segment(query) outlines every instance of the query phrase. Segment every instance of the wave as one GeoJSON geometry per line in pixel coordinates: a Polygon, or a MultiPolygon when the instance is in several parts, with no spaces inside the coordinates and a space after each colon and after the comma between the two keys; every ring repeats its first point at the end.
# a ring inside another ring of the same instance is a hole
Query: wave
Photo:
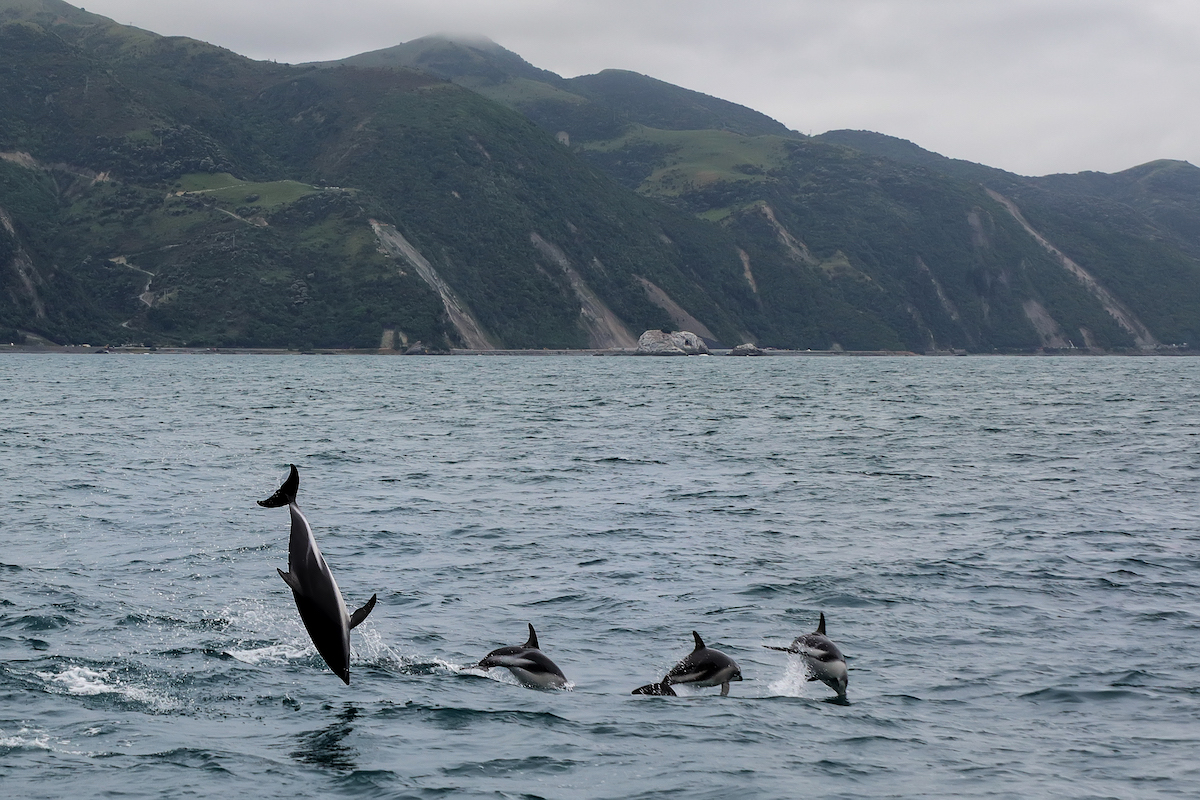
{"type": "Polygon", "coordinates": [[[570,772],[579,766],[580,762],[544,756],[530,756],[522,758],[502,758],[485,761],[465,762],[452,767],[442,768],[441,773],[449,777],[465,776],[480,777],[499,777],[511,775],[535,775],[539,774],[552,775],[570,772]]]}
{"type": "Polygon", "coordinates": [[[84,697],[111,698],[124,703],[129,703],[142,710],[157,713],[168,713],[180,710],[183,706],[180,699],[155,686],[115,675],[113,669],[98,669],[81,665],[70,665],[57,672],[35,671],[35,675],[45,681],[45,691],[71,696],[84,697]]]}
{"type": "Polygon", "coordinates": [[[1148,699],[1149,696],[1142,692],[1137,692],[1126,689],[1095,689],[1091,690],[1054,688],[1046,688],[1020,695],[1021,698],[1037,702],[1044,701],[1076,704],[1102,702],[1122,701],[1132,699],[1148,699]]]}

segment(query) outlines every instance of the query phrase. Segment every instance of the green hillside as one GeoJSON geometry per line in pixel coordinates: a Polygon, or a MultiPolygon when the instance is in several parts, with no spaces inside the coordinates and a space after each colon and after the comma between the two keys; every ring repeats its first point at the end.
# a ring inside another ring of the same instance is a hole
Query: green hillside
{"type": "Polygon", "coordinates": [[[1200,324],[1200,171],[1181,162],[1147,165],[1113,176],[1092,174],[1027,178],[929,152],[910,142],[865,131],[834,131],[810,140],[751,110],[635,74],[614,70],[572,79],[544,76],[541,93],[529,87],[535,77],[527,70],[507,76],[497,46],[438,40],[438,75],[459,82],[458,63],[490,62],[488,80],[463,83],[522,112],[627,187],[708,220],[718,221],[747,259],[747,274],[759,285],[760,337],[791,346],[905,346],[913,349],[1024,350],[1081,347],[1111,349],[1196,341],[1200,324]]]}
{"type": "Polygon", "coordinates": [[[689,327],[715,343],[804,348],[1001,351],[1147,349],[1200,340],[1200,173],[1188,164],[1160,162],[1117,174],[1027,178],[929,153],[908,142],[862,131],[803,137],[753,110],[626,71],[563,79],[486,40],[460,41],[431,37],[333,64],[292,66],[253,61],[202,42],[132,29],[54,0],[0,0],[0,337],[30,335],[61,342],[320,347],[542,348],[627,347],[647,328],[689,327]]]}
{"type": "MultiPolygon", "coordinates": [[[[7,108],[0,131],[5,183],[0,203],[14,221],[5,275],[4,325],[60,341],[140,341],[199,345],[378,346],[387,330],[440,347],[463,343],[436,292],[410,265],[384,253],[370,221],[393,226],[429,261],[498,347],[581,347],[671,324],[669,313],[651,301],[641,280],[649,280],[704,320],[715,335],[738,340],[745,325],[708,293],[740,269],[732,245],[699,251],[674,239],[706,241],[706,225],[628,192],[576,158],[522,116],[459,87],[414,71],[285,67],[255,62],[192,40],[155,37],[86,15],[44,26],[26,21],[46,17],[40,12],[0,27],[0,60],[7,108]],[[580,296],[599,298],[609,326],[592,324],[581,312],[580,296]]],[[[62,5],[4,1],[0,7],[9,20],[21,9],[62,5]]]]}

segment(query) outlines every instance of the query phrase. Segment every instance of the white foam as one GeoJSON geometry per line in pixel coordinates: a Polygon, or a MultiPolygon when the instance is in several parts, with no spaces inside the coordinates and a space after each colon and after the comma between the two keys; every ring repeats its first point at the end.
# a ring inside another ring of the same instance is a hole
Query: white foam
{"type": "Polygon", "coordinates": [[[7,736],[0,730],[0,748],[23,748],[47,750],[53,750],[48,734],[32,731],[27,728],[23,728],[13,736],[7,736]]]}
{"type": "Polygon", "coordinates": [[[257,665],[265,663],[280,664],[293,660],[309,657],[316,651],[312,646],[305,646],[300,644],[282,643],[257,648],[245,649],[228,649],[223,652],[241,662],[251,665],[257,665]]]}
{"type": "Polygon", "coordinates": [[[92,670],[86,667],[77,666],[69,668],[60,674],[51,674],[39,673],[43,678],[60,684],[65,687],[67,693],[77,695],[95,695],[116,692],[116,688],[105,681],[111,676],[109,672],[92,670]]]}
{"type": "Polygon", "coordinates": [[[58,684],[67,694],[79,696],[94,696],[106,694],[113,694],[135,702],[143,703],[159,711],[172,710],[180,704],[174,699],[145,687],[129,685],[112,676],[109,671],[95,670],[81,666],[72,666],[59,673],[36,673],[50,685],[58,684]]]}
{"type": "Polygon", "coordinates": [[[801,656],[789,654],[784,674],[778,679],[769,684],[768,688],[773,696],[793,697],[802,698],[808,697],[809,673],[805,660],[801,656]]]}
{"type": "Polygon", "coordinates": [[[522,686],[508,669],[499,668],[491,669],[480,668],[477,664],[461,665],[446,661],[435,657],[432,663],[453,675],[467,675],[489,679],[501,683],[517,686],[522,686]]]}
{"type": "Polygon", "coordinates": [[[50,735],[43,731],[35,731],[28,728],[22,728],[14,736],[7,736],[0,730],[0,749],[33,749],[79,756],[93,757],[96,753],[70,749],[71,741],[67,739],[52,739],[50,735]]]}
{"type": "Polygon", "coordinates": [[[358,661],[373,665],[396,668],[401,668],[415,663],[413,659],[407,657],[384,642],[381,634],[374,627],[359,627],[351,636],[352,647],[351,648],[352,662],[358,661]]]}

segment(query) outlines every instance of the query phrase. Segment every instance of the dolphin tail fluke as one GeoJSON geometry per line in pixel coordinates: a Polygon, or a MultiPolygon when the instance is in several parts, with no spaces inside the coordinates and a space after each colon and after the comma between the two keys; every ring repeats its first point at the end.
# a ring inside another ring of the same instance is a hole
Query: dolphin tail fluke
{"type": "Polygon", "coordinates": [[[300,583],[294,573],[286,572],[277,568],[277,571],[285,583],[297,594],[303,594],[300,583]]]}
{"type": "Polygon", "coordinates": [[[285,506],[294,502],[298,492],[299,478],[296,466],[292,464],[290,468],[289,476],[275,493],[268,499],[258,501],[258,505],[268,508],[273,508],[285,506]]]}
{"type": "Polygon", "coordinates": [[[528,623],[529,637],[524,646],[525,648],[540,649],[536,632],[531,623],[528,623]]]}
{"type": "Polygon", "coordinates": [[[632,691],[631,694],[636,695],[659,696],[677,696],[675,691],[665,682],[649,684],[638,688],[632,691]]]}
{"type": "Polygon", "coordinates": [[[817,628],[816,633],[823,635],[827,634],[826,633],[826,625],[825,618],[823,612],[820,612],[819,624],[817,628]]]}
{"type": "Polygon", "coordinates": [[[361,607],[353,612],[350,618],[350,623],[349,628],[353,629],[364,621],[376,605],[377,595],[373,594],[369,601],[361,607]]]}

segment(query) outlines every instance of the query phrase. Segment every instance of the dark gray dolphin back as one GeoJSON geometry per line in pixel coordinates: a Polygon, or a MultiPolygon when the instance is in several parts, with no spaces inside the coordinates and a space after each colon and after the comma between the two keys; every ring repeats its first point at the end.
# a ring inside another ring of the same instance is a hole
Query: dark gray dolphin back
{"type": "Polygon", "coordinates": [[[531,623],[528,624],[529,635],[528,640],[522,645],[504,647],[493,650],[478,663],[478,668],[485,669],[496,667],[506,667],[524,685],[542,688],[560,688],[567,683],[566,676],[558,666],[540,650],[537,634],[531,623]]]}
{"type": "Polygon", "coordinates": [[[296,504],[299,483],[298,468],[293,464],[285,481],[271,497],[257,503],[269,509],[287,505],[291,520],[288,561],[288,571],[278,570],[280,576],[292,591],[298,612],[314,646],[332,671],[349,685],[349,631],[363,621],[375,606],[377,598],[374,594],[367,603],[352,614],[348,614],[344,600],[328,566],[315,542],[310,525],[296,504]]]}
{"type": "Polygon", "coordinates": [[[671,688],[672,684],[691,684],[702,687],[722,684],[722,694],[728,692],[728,680],[741,680],[740,669],[734,660],[721,651],[708,648],[697,631],[693,631],[695,649],[672,667],[660,682],[649,684],[634,690],[630,694],[660,696],[676,696],[676,692],[671,688]]]}

